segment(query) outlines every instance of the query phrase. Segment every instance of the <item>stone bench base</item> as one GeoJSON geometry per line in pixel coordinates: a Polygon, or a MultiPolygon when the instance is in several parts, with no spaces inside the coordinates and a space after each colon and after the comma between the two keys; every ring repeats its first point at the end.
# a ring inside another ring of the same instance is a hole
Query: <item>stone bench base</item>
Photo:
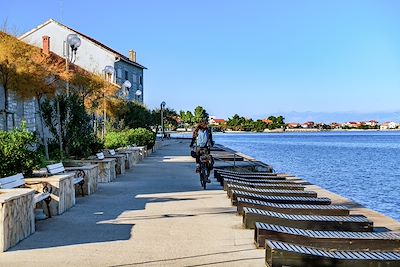
{"type": "Polygon", "coordinates": [[[33,199],[35,194],[34,190],[30,189],[14,188],[16,189],[0,189],[0,252],[4,252],[8,249],[35,232],[34,204],[33,199]]]}
{"type": "MultiPolygon", "coordinates": [[[[47,182],[51,187],[51,198],[50,207],[51,215],[59,215],[63,213],[73,206],[75,205],[75,187],[73,183],[75,173],[68,173],[46,177],[34,178],[25,178],[26,185],[35,190],[40,191],[41,184],[36,184],[42,182],[47,182]]],[[[47,207],[45,203],[38,203],[38,205],[41,205],[46,214],[46,215],[50,215],[48,213],[47,207]]]]}
{"type": "MultiPolygon", "coordinates": [[[[73,166],[65,167],[66,171],[73,171],[81,170],[85,173],[84,180],[85,182],[83,186],[83,190],[85,195],[90,195],[97,191],[97,184],[99,173],[99,168],[97,164],[87,164],[89,165],[77,166],[73,166]]],[[[75,186],[75,192],[76,196],[77,196],[81,195],[81,191],[80,186],[75,186]]],[[[66,163],[65,166],[69,166],[67,165],[71,163],[66,163]]],[[[72,162],[71,165],[73,165],[72,162]]]]}

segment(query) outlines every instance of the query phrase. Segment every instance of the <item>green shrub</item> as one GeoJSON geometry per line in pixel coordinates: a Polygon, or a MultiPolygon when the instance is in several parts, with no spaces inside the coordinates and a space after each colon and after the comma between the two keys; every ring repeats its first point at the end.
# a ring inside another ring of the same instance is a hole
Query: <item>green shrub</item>
{"type": "Polygon", "coordinates": [[[152,131],[142,128],[126,130],[119,132],[110,132],[106,134],[105,141],[105,147],[109,149],[113,149],[121,147],[126,147],[126,146],[135,144],[139,146],[147,146],[150,150],[154,146],[155,140],[155,135],[152,131]]]}
{"type": "MultiPolygon", "coordinates": [[[[72,94],[68,97],[61,95],[56,99],[59,103],[61,116],[60,116],[62,128],[62,136],[64,156],[72,158],[85,158],[103,148],[103,144],[96,136],[93,132],[93,128],[91,124],[91,117],[85,109],[82,99],[77,94],[72,94]],[[70,114],[67,119],[66,114],[70,114]]],[[[57,159],[61,158],[59,146],[59,133],[58,126],[57,105],[57,101],[46,100],[41,106],[42,113],[44,121],[49,130],[52,134],[53,138],[49,144],[50,155],[52,159],[57,159]]]]}
{"type": "Polygon", "coordinates": [[[127,131],[127,136],[129,145],[130,144],[135,144],[139,146],[147,146],[148,149],[150,149],[154,146],[155,140],[155,136],[154,132],[151,131],[143,128],[138,128],[136,129],[132,129],[127,131]]]}
{"type": "Polygon", "coordinates": [[[27,131],[25,125],[22,125],[21,129],[16,129],[12,131],[8,132],[0,131],[0,177],[4,177],[16,174],[21,172],[27,176],[31,176],[34,168],[38,168],[40,164],[43,159],[42,155],[36,151],[37,141],[36,137],[34,134],[27,131]]]}
{"type": "Polygon", "coordinates": [[[124,132],[108,132],[105,137],[105,141],[104,146],[109,149],[114,149],[128,146],[128,141],[126,131],[122,131],[124,132]]]}

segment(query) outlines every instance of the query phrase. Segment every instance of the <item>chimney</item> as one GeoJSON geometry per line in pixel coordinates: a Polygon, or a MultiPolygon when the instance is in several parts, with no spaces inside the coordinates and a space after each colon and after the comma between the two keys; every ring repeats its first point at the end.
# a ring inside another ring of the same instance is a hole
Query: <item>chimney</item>
{"type": "Polygon", "coordinates": [[[134,62],[136,62],[136,52],[132,50],[129,50],[129,59],[134,62]]]}
{"type": "Polygon", "coordinates": [[[45,54],[49,54],[50,52],[50,37],[48,36],[42,36],[42,52],[45,54]]]}

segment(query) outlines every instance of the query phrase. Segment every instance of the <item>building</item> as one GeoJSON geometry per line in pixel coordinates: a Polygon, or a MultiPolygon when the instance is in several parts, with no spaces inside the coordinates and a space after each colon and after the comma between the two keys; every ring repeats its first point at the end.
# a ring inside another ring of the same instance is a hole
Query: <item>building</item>
{"type": "Polygon", "coordinates": [[[386,122],[384,123],[380,126],[381,131],[382,130],[393,129],[396,129],[398,125],[397,123],[393,122],[386,122]]]}
{"type": "Polygon", "coordinates": [[[300,124],[298,123],[288,123],[287,126],[287,128],[292,129],[296,128],[300,128],[300,124]]]}
{"type": "Polygon", "coordinates": [[[76,53],[76,58],[74,64],[90,72],[106,77],[105,66],[112,66],[115,71],[106,78],[110,81],[122,85],[127,79],[131,84],[127,98],[133,100],[143,103],[144,95],[144,91],[143,70],[147,68],[143,66],[136,61],[136,52],[130,49],[128,57],[116,51],[94,39],[86,35],[64,25],[52,19],[51,19],[19,37],[19,39],[27,43],[38,47],[42,47],[42,40],[43,36],[49,36],[49,40],[50,50],[61,57],[65,57],[66,45],[66,39],[69,34],[75,34],[81,39],[81,44],[76,53]]]}
{"type": "Polygon", "coordinates": [[[372,127],[374,127],[378,126],[378,121],[372,120],[365,122],[365,125],[372,127]]]}
{"type": "Polygon", "coordinates": [[[212,125],[221,125],[226,123],[227,122],[223,119],[218,119],[214,116],[210,116],[209,119],[209,124],[212,125]]]}
{"type": "Polygon", "coordinates": [[[301,125],[302,128],[314,128],[315,124],[314,122],[308,121],[310,122],[306,122],[302,124],[301,125]]]}

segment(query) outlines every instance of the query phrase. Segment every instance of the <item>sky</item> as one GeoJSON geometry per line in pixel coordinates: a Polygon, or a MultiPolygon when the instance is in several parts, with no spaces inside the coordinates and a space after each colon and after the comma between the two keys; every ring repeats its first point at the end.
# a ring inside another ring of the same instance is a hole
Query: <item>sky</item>
{"type": "Polygon", "coordinates": [[[261,118],[270,114],[314,114],[345,113],[356,114],[381,112],[390,113],[400,110],[400,1],[376,0],[297,1],[293,0],[260,1],[210,0],[193,1],[182,0],[110,1],[94,0],[44,1],[0,0],[0,24],[7,22],[8,29],[22,34],[51,18],[88,35],[123,54],[128,54],[128,49],[136,50],[138,62],[147,67],[144,76],[145,104],[150,108],[158,107],[162,101],[175,110],[192,110],[198,105],[203,106],[209,114],[222,118],[232,117],[235,113],[246,117],[261,118]]]}

